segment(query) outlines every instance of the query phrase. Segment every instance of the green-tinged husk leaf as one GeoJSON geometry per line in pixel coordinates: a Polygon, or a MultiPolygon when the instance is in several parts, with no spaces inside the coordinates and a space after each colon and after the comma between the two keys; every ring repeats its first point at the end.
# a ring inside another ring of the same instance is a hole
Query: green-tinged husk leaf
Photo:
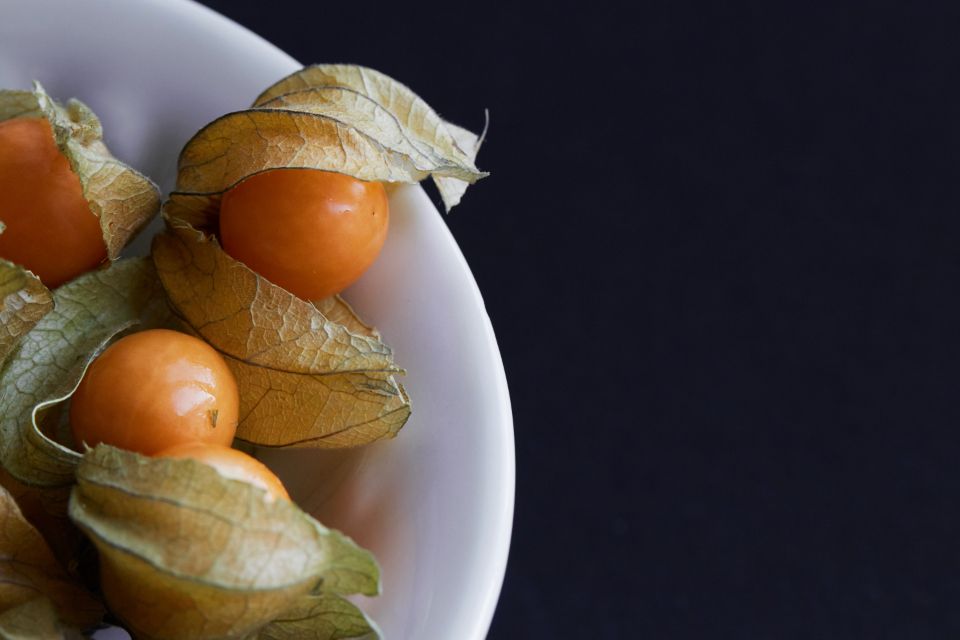
{"type": "Polygon", "coordinates": [[[47,94],[39,83],[35,83],[34,91],[0,90],[0,121],[20,117],[41,117],[50,121],[56,143],[78,177],[92,213],[98,217],[109,259],[116,260],[123,248],[149,221],[160,210],[160,192],[153,182],[113,156],[102,141],[102,126],[96,115],[82,102],[72,98],[64,105],[58,104],[47,94]]]}
{"type": "Polygon", "coordinates": [[[169,314],[161,287],[152,264],[145,257],[118,261],[107,269],[88,273],[60,287],[54,292],[55,308],[45,316],[22,338],[18,350],[10,357],[0,373],[0,462],[14,477],[28,484],[51,487],[71,484],[80,455],[44,433],[41,428],[46,412],[55,408],[72,395],[92,359],[118,334],[135,325],[152,326],[162,324],[169,314]]]}
{"type": "Polygon", "coordinates": [[[69,624],[82,628],[96,624],[102,617],[104,610],[98,601],[84,589],[72,580],[57,561],[41,535],[24,517],[10,493],[0,486],[0,566],[0,611],[5,611],[44,596],[51,600],[60,618],[69,624]]]}
{"type": "Polygon", "coordinates": [[[306,168],[344,173],[362,180],[392,182],[415,182],[427,177],[428,173],[418,169],[407,155],[392,151],[354,128],[318,114],[275,110],[251,109],[222,116],[199,131],[186,145],[180,155],[176,188],[178,192],[207,194],[224,192],[247,177],[266,170],[289,168],[306,168]]]}
{"type": "Polygon", "coordinates": [[[253,640],[339,640],[344,639],[377,640],[381,637],[376,625],[357,607],[349,601],[335,594],[319,594],[302,596],[293,608],[283,613],[255,635],[253,640]]]}
{"type": "Polygon", "coordinates": [[[477,136],[442,120],[428,104],[401,83],[375,70],[355,65],[314,65],[303,69],[277,82],[258,97],[251,109],[225,115],[206,126],[189,141],[181,153],[176,191],[192,194],[220,194],[251,175],[267,170],[283,168],[307,168],[344,173],[360,179],[384,182],[417,182],[432,176],[437,183],[447,211],[457,203],[468,185],[487,175],[475,166],[477,136]]]}
{"type": "Polygon", "coordinates": [[[83,543],[83,536],[69,520],[67,514],[67,506],[69,498],[69,487],[42,488],[23,484],[0,466],[0,486],[7,490],[16,502],[23,516],[43,537],[62,566],[71,569],[83,543]]]}
{"type": "Polygon", "coordinates": [[[307,89],[276,97],[258,106],[262,108],[311,113],[327,117],[357,129],[388,149],[408,156],[416,168],[423,172],[454,177],[465,181],[474,182],[485,174],[477,170],[469,156],[460,153],[445,155],[437,148],[419,139],[409,128],[405,128],[393,114],[374,100],[355,90],[337,86],[324,86],[307,89]]]}
{"type": "MultiPolygon", "coordinates": [[[[448,212],[460,202],[470,183],[456,177],[449,177],[434,175],[433,179],[448,212]]],[[[458,145],[471,160],[475,160],[486,134],[488,122],[481,135],[477,135],[468,130],[453,124],[447,123],[448,128],[458,145]]]]}
{"type": "Polygon", "coordinates": [[[220,351],[238,380],[241,402],[237,438],[263,446],[348,447],[395,435],[410,414],[409,400],[393,375],[401,371],[393,362],[391,349],[381,342],[376,332],[361,322],[346,303],[336,297],[311,304],[274,285],[225,253],[213,237],[176,223],[154,239],[152,256],[175,313],[196,333],[220,351]]]}
{"type": "Polygon", "coordinates": [[[33,273],[0,258],[0,367],[15,348],[21,338],[25,334],[47,313],[53,308],[53,298],[50,292],[33,273]]]}
{"type": "Polygon", "coordinates": [[[138,638],[187,640],[244,638],[293,607],[309,593],[358,591],[373,595],[379,591],[379,573],[372,556],[343,536],[325,528],[289,501],[268,499],[264,491],[250,484],[225,478],[208,466],[189,459],[149,458],[100,444],[85,455],[77,470],[77,483],[70,501],[70,516],[88,535],[100,552],[102,584],[110,608],[138,638]]]}
{"type": "MultiPolygon", "coordinates": [[[[459,145],[449,126],[426,102],[406,86],[387,75],[373,69],[357,65],[341,64],[318,64],[306,67],[282,79],[264,91],[254,102],[255,107],[263,106],[281,96],[312,89],[327,87],[340,87],[353,90],[377,103],[393,116],[403,129],[411,143],[419,147],[421,151],[452,159],[465,166],[473,166],[473,161],[459,145]]],[[[481,171],[475,177],[482,177],[481,171]]]]}
{"type": "MultiPolygon", "coordinates": [[[[421,98],[403,84],[376,70],[356,65],[338,64],[322,64],[306,67],[282,79],[263,92],[254,103],[254,107],[267,107],[285,104],[294,105],[311,102],[311,92],[325,92],[333,88],[354,91],[372,101],[392,116],[401,129],[403,138],[422,154],[436,162],[439,170],[431,172],[447,211],[459,202],[468,185],[488,174],[478,171],[474,164],[479,146],[479,137],[455,125],[445,121],[421,98]],[[455,171],[439,169],[448,164],[452,164],[468,172],[459,176],[455,171]]],[[[387,136],[370,133],[374,138],[390,147],[387,136]]]]}
{"type": "Polygon", "coordinates": [[[298,374],[249,365],[228,357],[227,361],[242,391],[237,438],[260,446],[283,447],[348,448],[395,436],[410,417],[410,403],[405,391],[389,373],[353,373],[320,375],[298,374]]]}
{"type": "Polygon", "coordinates": [[[64,627],[61,622],[56,610],[50,600],[44,597],[38,597],[0,613],[0,640],[82,640],[82,635],[78,632],[64,627]]]}
{"type": "Polygon", "coordinates": [[[375,338],[352,333],[342,324],[328,320],[315,305],[300,299],[270,282],[224,252],[214,238],[187,228],[174,228],[155,237],[152,252],[157,271],[175,311],[205,339],[225,354],[261,366],[282,366],[284,370],[302,373],[345,371],[397,371],[390,348],[375,338]],[[282,316],[282,326],[274,321],[282,316]]]}

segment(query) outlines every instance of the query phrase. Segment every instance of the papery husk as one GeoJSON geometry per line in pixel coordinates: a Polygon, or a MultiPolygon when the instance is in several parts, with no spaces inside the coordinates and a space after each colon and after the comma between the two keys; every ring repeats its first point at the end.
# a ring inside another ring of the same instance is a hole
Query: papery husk
{"type": "Polygon", "coordinates": [[[372,596],[379,591],[379,572],[371,555],[335,531],[328,530],[287,500],[271,500],[262,489],[241,481],[227,479],[208,466],[190,459],[150,458],[100,444],[86,454],[77,471],[77,483],[70,501],[70,516],[91,539],[100,552],[102,585],[109,606],[136,638],[190,640],[245,638],[293,607],[307,594],[361,592],[372,596]]]}
{"type": "Polygon", "coordinates": [[[225,115],[205,126],[186,145],[180,154],[176,192],[208,194],[222,193],[251,175],[272,169],[303,168],[343,173],[365,181],[401,182],[416,182],[427,176],[427,172],[417,169],[409,157],[384,147],[376,140],[349,126],[327,117],[311,113],[263,109],[252,109],[225,115]]]}
{"type": "Polygon", "coordinates": [[[71,578],[57,561],[41,535],[23,516],[16,502],[7,490],[0,487],[0,611],[5,611],[27,603],[41,596],[49,598],[61,619],[70,624],[80,628],[91,626],[100,621],[104,612],[102,605],[90,594],[71,578]]]}
{"type": "Polygon", "coordinates": [[[458,204],[467,186],[487,174],[476,169],[474,164],[481,138],[458,126],[445,121],[421,98],[403,84],[376,70],[356,65],[340,64],[321,64],[307,67],[282,79],[263,92],[254,103],[257,108],[280,104],[299,104],[309,100],[309,92],[324,91],[333,86],[354,91],[367,98],[392,115],[402,132],[403,138],[428,157],[444,159],[468,171],[465,175],[458,175],[454,172],[441,170],[432,173],[447,211],[458,204]]]}
{"type": "Polygon", "coordinates": [[[90,108],[78,100],[70,98],[65,105],[56,104],[39,83],[34,83],[34,91],[0,90],[0,121],[16,118],[40,117],[50,121],[56,143],[80,181],[84,196],[89,204],[92,215],[98,216],[109,260],[116,260],[124,246],[158,213],[160,206],[160,191],[153,182],[129,166],[116,159],[102,142],[103,133],[100,121],[90,108]]]}
{"type": "Polygon", "coordinates": [[[56,610],[48,598],[44,597],[39,597],[1,612],[0,615],[0,640],[82,640],[83,636],[75,630],[64,626],[61,622],[56,610]]]}
{"type": "Polygon", "coordinates": [[[16,502],[23,516],[44,538],[59,563],[72,575],[79,551],[83,543],[83,536],[67,517],[67,508],[70,491],[69,487],[44,488],[27,485],[19,481],[4,469],[0,467],[0,485],[7,490],[16,502]]]}
{"type": "Polygon", "coordinates": [[[5,260],[0,259],[0,367],[4,363],[24,335],[54,306],[52,294],[32,272],[5,260]]]}
{"type": "Polygon", "coordinates": [[[312,304],[273,284],[224,252],[214,237],[175,221],[167,231],[154,238],[152,256],[174,312],[198,335],[220,351],[238,381],[241,402],[237,438],[260,446],[337,448],[356,446],[396,434],[410,414],[409,399],[394,377],[402,371],[393,363],[392,351],[338,296],[312,304]]]}
{"type": "Polygon", "coordinates": [[[433,176],[448,208],[459,202],[467,185],[487,175],[473,164],[481,139],[462,128],[446,123],[419,97],[402,84],[375,70],[353,65],[315,65],[288,76],[264,92],[248,110],[227,114],[205,126],[187,143],[180,154],[176,190],[163,208],[170,229],[154,241],[153,256],[173,307],[188,326],[224,354],[241,387],[241,412],[238,438],[262,446],[345,447],[395,435],[410,415],[409,399],[394,377],[401,370],[392,362],[392,352],[338,298],[318,303],[299,299],[256,274],[225,254],[216,242],[222,194],[251,176],[267,171],[297,168],[339,172],[360,179],[386,183],[415,182],[433,176]]]}
{"type": "Polygon", "coordinates": [[[425,143],[410,127],[403,126],[396,116],[373,99],[356,90],[340,86],[319,86],[281,95],[257,106],[261,109],[278,109],[286,111],[308,113],[327,117],[358,130],[376,141],[385,148],[406,155],[424,177],[431,174],[440,174],[472,182],[486,175],[475,167],[471,157],[450,144],[447,156],[437,147],[435,139],[425,143]]]}
{"type": "Polygon", "coordinates": [[[339,595],[330,593],[302,595],[293,608],[284,612],[259,631],[251,640],[339,640],[343,639],[378,640],[381,635],[375,623],[371,620],[355,605],[339,595]]]}
{"type": "Polygon", "coordinates": [[[425,101],[399,82],[375,70],[356,65],[328,64],[309,66],[281,80],[262,93],[248,110],[227,114],[204,127],[185,145],[180,158],[177,185],[178,192],[210,194],[222,193],[247,177],[261,171],[286,167],[307,168],[344,173],[362,180],[414,183],[431,176],[437,182],[447,211],[458,203],[468,185],[487,175],[474,165],[479,145],[466,139],[461,128],[444,121],[425,101]]]}
{"type": "Polygon", "coordinates": [[[248,178],[266,171],[296,168],[338,172],[360,179],[390,184],[435,178],[447,208],[459,201],[467,185],[487,175],[473,164],[481,138],[444,121],[419,97],[402,84],[375,70],[353,65],[315,65],[288,76],[261,94],[251,109],[227,114],[205,126],[184,147],[179,158],[176,190],[163,207],[169,230],[154,241],[153,256],[173,306],[185,324],[223,353],[240,384],[241,412],[238,439],[263,446],[347,447],[395,435],[410,415],[409,398],[394,376],[402,371],[393,363],[391,350],[338,298],[321,302],[301,300],[262,278],[225,254],[216,242],[222,194],[248,178]]]}
{"type": "MultiPolygon", "coordinates": [[[[454,206],[459,204],[470,183],[455,177],[447,177],[435,175],[433,179],[448,212],[454,206]]],[[[479,136],[468,130],[447,122],[448,129],[453,136],[457,144],[471,160],[475,160],[484,141],[489,123],[489,115],[487,112],[487,121],[483,131],[479,136]]]]}
{"type": "Polygon", "coordinates": [[[56,289],[54,293],[55,308],[41,319],[22,339],[16,352],[9,357],[0,374],[0,463],[11,475],[27,484],[43,487],[71,485],[80,454],[46,433],[44,427],[56,421],[56,411],[74,392],[89,364],[112,339],[132,327],[161,326],[170,316],[162,289],[152,264],[146,257],[120,260],[108,268],[88,273],[56,289]]]}

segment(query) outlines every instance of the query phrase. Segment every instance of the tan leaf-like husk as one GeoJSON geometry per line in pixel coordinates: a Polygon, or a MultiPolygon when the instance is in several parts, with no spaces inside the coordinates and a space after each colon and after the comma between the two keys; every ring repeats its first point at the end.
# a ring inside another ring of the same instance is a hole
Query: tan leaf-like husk
{"type": "Polygon", "coordinates": [[[345,302],[336,297],[314,303],[300,299],[263,278],[224,252],[212,237],[176,223],[154,239],[152,256],[174,311],[191,329],[221,352],[238,381],[241,401],[237,438],[259,445],[276,447],[295,446],[334,448],[360,445],[396,434],[409,415],[409,400],[393,375],[401,371],[393,362],[391,349],[381,342],[376,332],[361,322],[345,302]]]}
{"type": "Polygon", "coordinates": [[[338,371],[397,371],[390,348],[375,338],[352,333],[343,325],[327,319],[316,306],[293,295],[270,282],[224,252],[214,238],[188,228],[176,227],[154,237],[152,252],[157,271],[175,311],[205,339],[225,354],[255,365],[274,367],[297,373],[320,373],[338,371]]]}
{"type": "Polygon", "coordinates": [[[98,217],[110,260],[117,260],[122,249],[149,221],[160,210],[160,191],[153,182],[132,168],[113,157],[102,141],[102,126],[96,115],[82,102],[72,98],[64,105],[57,104],[44,90],[38,82],[32,91],[0,90],[0,121],[20,117],[44,117],[51,123],[56,142],[80,180],[84,195],[90,206],[92,214],[98,217]]]}
{"type": "Polygon", "coordinates": [[[430,174],[418,169],[408,156],[391,150],[359,131],[334,119],[312,113],[258,109],[251,109],[222,116],[199,131],[186,145],[180,154],[176,191],[188,193],[221,193],[248,177],[265,170],[288,168],[306,168],[344,173],[362,180],[388,182],[417,182],[430,174]]]}
{"type": "MultiPolygon", "coordinates": [[[[455,177],[449,177],[434,175],[433,180],[437,187],[447,212],[459,203],[470,183],[455,177]]],[[[466,129],[450,123],[446,125],[459,146],[471,160],[475,159],[484,140],[489,123],[489,118],[480,137],[466,129]]]]}
{"type": "Polygon", "coordinates": [[[378,330],[362,321],[350,305],[337,294],[321,300],[311,302],[328,320],[342,325],[353,334],[380,340],[380,335],[378,330]]]}
{"type": "Polygon", "coordinates": [[[58,563],[41,535],[23,516],[12,496],[0,486],[0,611],[26,603],[40,596],[46,596],[52,601],[59,615],[65,622],[82,628],[96,624],[105,612],[99,602],[72,580],[58,563]]]}
{"type": "Polygon", "coordinates": [[[315,65],[288,76],[263,93],[249,110],[227,114],[204,127],[184,146],[178,165],[177,192],[192,194],[220,194],[250,176],[263,171],[286,168],[307,168],[344,173],[363,180],[386,182],[418,182],[430,176],[437,180],[447,211],[457,203],[468,185],[487,175],[474,165],[478,144],[466,150],[461,129],[444,121],[419,97],[402,84],[377,71],[354,65],[315,65]]]}
{"type": "MultiPolygon", "coordinates": [[[[445,121],[421,98],[403,84],[378,71],[357,65],[337,64],[322,64],[306,67],[282,79],[263,92],[254,103],[254,107],[279,107],[307,109],[339,118],[339,112],[327,106],[331,99],[329,89],[338,88],[355,92],[375,103],[391,116],[401,130],[402,139],[417,149],[420,155],[431,159],[439,169],[432,173],[447,211],[459,202],[467,185],[488,174],[478,171],[474,163],[479,147],[463,136],[461,128],[445,121]],[[466,173],[442,169],[446,165],[454,165],[466,173]]],[[[359,118],[366,127],[384,120],[382,116],[370,114],[370,108],[353,110],[353,117],[348,121],[355,126],[359,118]]],[[[371,136],[390,148],[392,126],[386,126],[378,133],[368,130],[371,136]]]]}
{"type": "Polygon", "coordinates": [[[0,367],[15,348],[21,338],[25,334],[47,313],[53,308],[53,296],[34,274],[13,263],[0,259],[0,367]]]}
{"type": "Polygon", "coordinates": [[[24,517],[43,537],[62,566],[69,568],[76,558],[81,546],[83,538],[79,531],[69,520],[67,514],[67,506],[69,498],[69,487],[42,488],[23,484],[0,466],[0,485],[7,490],[17,503],[24,517]]]}
{"type": "Polygon", "coordinates": [[[39,597],[0,613],[0,640],[82,640],[81,633],[65,628],[61,624],[55,608],[47,597],[39,597]]]}
{"type": "Polygon", "coordinates": [[[253,640],[338,640],[351,638],[362,640],[376,640],[380,638],[379,631],[374,623],[357,607],[349,601],[335,594],[310,594],[300,598],[292,609],[286,611],[257,633],[253,640]]]}
{"type": "Polygon", "coordinates": [[[461,159],[472,165],[467,155],[447,128],[447,124],[440,117],[424,100],[403,84],[381,72],[360,65],[342,64],[319,64],[306,67],[280,80],[260,94],[254,102],[256,108],[284,95],[311,89],[327,87],[341,87],[353,90],[371,99],[393,115],[405,130],[413,133],[410,140],[415,144],[435,146],[443,155],[461,159]]]}
{"type": "Polygon", "coordinates": [[[446,155],[439,149],[419,139],[414,131],[404,127],[393,114],[374,100],[354,90],[343,87],[328,86],[307,89],[279,96],[258,106],[265,109],[280,109],[289,111],[311,113],[328,117],[354,128],[375,140],[386,148],[409,156],[415,167],[420,170],[431,174],[455,177],[464,181],[473,182],[485,175],[474,166],[473,159],[465,154],[446,155]]]}
{"type": "Polygon", "coordinates": [[[330,580],[337,584],[345,566],[353,575],[352,581],[371,594],[379,590],[379,572],[372,557],[343,536],[322,526],[289,501],[268,499],[264,491],[247,483],[223,477],[211,467],[189,459],[150,458],[100,444],[86,454],[77,471],[77,483],[70,501],[70,517],[87,533],[100,552],[102,584],[110,608],[138,638],[187,640],[243,638],[296,604],[299,599],[330,580]]]}
{"type": "Polygon", "coordinates": [[[227,362],[235,376],[242,391],[237,438],[260,446],[285,447],[344,448],[358,446],[396,435],[410,416],[409,398],[401,385],[389,374],[355,373],[316,375],[297,374],[249,365],[228,357],[227,362]]]}
{"type": "Polygon", "coordinates": [[[80,457],[78,453],[49,437],[39,427],[47,409],[54,408],[72,395],[92,359],[119,333],[137,324],[151,326],[162,323],[169,314],[161,286],[148,258],[133,258],[114,263],[110,268],[88,273],[60,287],[54,292],[55,308],[45,316],[24,336],[16,353],[9,358],[0,375],[0,462],[14,477],[28,484],[40,486],[60,486],[72,483],[74,469],[80,457]]]}

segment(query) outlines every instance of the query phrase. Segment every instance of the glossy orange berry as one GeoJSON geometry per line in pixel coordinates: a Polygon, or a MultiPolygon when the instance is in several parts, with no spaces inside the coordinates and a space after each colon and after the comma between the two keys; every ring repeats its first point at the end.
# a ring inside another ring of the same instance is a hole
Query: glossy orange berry
{"type": "Polygon", "coordinates": [[[0,122],[0,221],[5,227],[0,236],[0,257],[32,270],[47,287],[56,287],[95,267],[107,259],[107,255],[99,220],[84,197],[79,179],[56,144],[50,124],[45,118],[16,118],[0,122]]]}
{"type": "Polygon", "coordinates": [[[389,209],[386,191],[381,183],[362,181],[342,174],[308,169],[276,169],[251,176],[224,194],[220,211],[220,235],[223,248],[230,255],[271,281],[303,299],[318,300],[340,292],[359,278],[376,259],[384,243],[388,229],[389,209]]]}
{"type": "Polygon", "coordinates": [[[289,496],[283,484],[271,470],[259,461],[243,452],[226,446],[200,442],[193,442],[174,446],[153,454],[157,457],[188,458],[210,465],[225,477],[250,483],[262,489],[275,499],[289,500],[289,496]]]}
{"type": "Polygon", "coordinates": [[[115,342],[91,363],[72,399],[70,413],[70,422],[76,446],[94,446],[100,442],[149,455],[175,445],[198,441],[229,446],[235,436],[239,410],[239,396],[236,382],[224,359],[210,346],[200,339],[181,333],[164,329],[154,329],[131,334],[115,342]]]}

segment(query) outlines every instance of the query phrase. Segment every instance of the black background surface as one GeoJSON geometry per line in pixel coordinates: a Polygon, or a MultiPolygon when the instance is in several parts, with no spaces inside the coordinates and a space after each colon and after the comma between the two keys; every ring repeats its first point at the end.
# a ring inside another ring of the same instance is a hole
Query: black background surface
{"type": "Polygon", "coordinates": [[[357,62],[378,68],[408,84],[450,120],[478,130],[489,107],[491,131],[477,163],[492,172],[447,219],[485,295],[510,382],[516,428],[518,481],[514,536],[506,579],[490,638],[945,638],[960,635],[959,381],[958,108],[960,4],[873,2],[868,10],[800,3],[638,3],[629,10],[605,3],[392,3],[206,0],[208,4],[306,62],[357,62]]]}

